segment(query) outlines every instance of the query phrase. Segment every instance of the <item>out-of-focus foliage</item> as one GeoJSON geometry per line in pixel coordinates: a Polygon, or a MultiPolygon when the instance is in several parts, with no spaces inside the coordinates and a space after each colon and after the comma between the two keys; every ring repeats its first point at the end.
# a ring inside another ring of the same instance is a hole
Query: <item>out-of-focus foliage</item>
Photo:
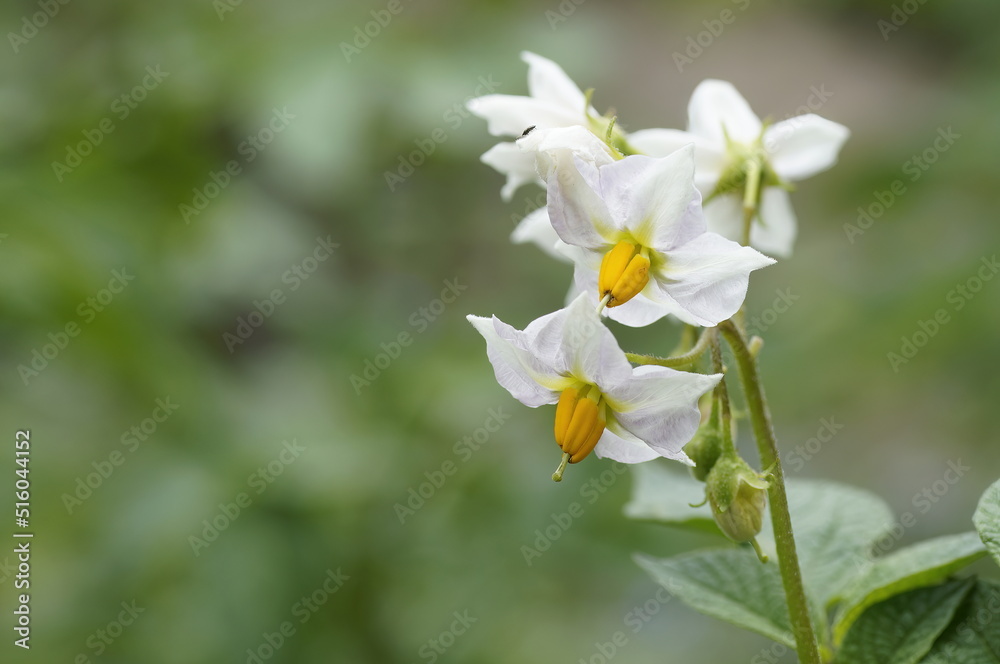
{"type": "MultiPolygon", "coordinates": [[[[570,277],[568,267],[506,239],[515,220],[543,199],[526,187],[507,205],[498,198],[502,178],[477,161],[493,140],[461,104],[487,81],[503,94],[526,92],[522,48],[554,58],[628,128],[683,125],[689,92],[706,76],[732,80],[761,114],[780,119],[808,104],[854,130],[836,169],[804,183],[793,196],[801,227],[795,256],[753,276],[749,312],[765,342],[763,368],[788,472],[872,487],[915,521],[901,541],[968,530],[978,496],[1000,473],[995,426],[1000,282],[987,267],[1000,242],[996,213],[996,156],[1000,151],[997,8],[975,0],[924,4],[891,32],[893,5],[866,1],[671,3],[232,2],[67,2],[16,50],[8,34],[0,67],[0,276],[3,474],[12,478],[14,431],[32,429],[33,652],[5,646],[3,661],[246,662],[250,650],[269,662],[587,661],[620,630],[627,639],[615,662],[715,662],[772,650],[773,644],[656,599],[657,588],[630,559],[636,549],[665,557],[708,540],[622,519],[631,477],[594,458],[571,468],[561,486],[548,480],[559,456],[551,438],[551,409],[524,409],[495,384],[481,341],[464,320],[465,313],[496,313],[518,326],[561,305],[570,277]],[[385,177],[430,140],[435,150],[391,189],[385,177]],[[359,53],[344,50],[378,16],[386,23],[359,53]],[[132,600],[145,611],[123,631],[108,627],[132,600]],[[887,353],[902,353],[903,337],[922,347],[894,370],[887,353]],[[268,642],[287,620],[295,631],[270,655],[268,642]],[[861,207],[872,216],[862,234],[847,234],[861,207]],[[690,49],[702,52],[679,71],[673,54],[690,49]],[[92,149],[67,173],[67,150],[92,149]],[[772,306],[781,291],[795,299],[784,314],[772,306]],[[227,525],[209,544],[204,521],[227,525]],[[436,303],[449,286],[460,293],[452,304],[436,303]],[[729,9],[719,36],[704,32],[729,9]],[[167,416],[157,399],[180,406],[167,416]],[[207,203],[196,215],[180,206],[207,203]]],[[[642,330],[615,329],[623,344],[636,351],[666,353],[678,332],[667,322],[642,330]]],[[[19,33],[46,2],[4,3],[4,33],[19,33]]],[[[1,607],[10,621],[15,579],[3,571],[1,607]]]]}

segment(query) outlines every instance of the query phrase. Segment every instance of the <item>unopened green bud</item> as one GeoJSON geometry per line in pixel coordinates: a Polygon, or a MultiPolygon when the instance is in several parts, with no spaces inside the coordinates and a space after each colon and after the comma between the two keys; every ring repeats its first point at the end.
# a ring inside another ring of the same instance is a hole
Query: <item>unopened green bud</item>
{"type": "Polygon", "coordinates": [[[767,481],[763,479],[742,459],[735,455],[726,455],[717,460],[707,479],[707,496],[716,522],[725,535],[736,542],[746,542],[752,540],[761,530],[764,511],[766,507],[766,491],[769,485],[767,481]]]}
{"type": "Polygon", "coordinates": [[[698,431],[693,439],[683,447],[684,451],[696,465],[690,469],[693,478],[705,482],[710,472],[721,455],[723,444],[722,435],[717,426],[710,422],[705,422],[698,431]]]}

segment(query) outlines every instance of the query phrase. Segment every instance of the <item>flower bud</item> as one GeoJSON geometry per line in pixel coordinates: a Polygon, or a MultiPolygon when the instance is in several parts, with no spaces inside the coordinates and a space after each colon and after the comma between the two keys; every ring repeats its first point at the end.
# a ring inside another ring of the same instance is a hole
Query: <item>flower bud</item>
{"type": "Polygon", "coordinates": [[[736,542],[744,542],[752,540],[761,530],[764,511],[766,506],[766,491],[769,485],[744,460],[737,456],[726,455],[718,459],[707,478],[707,496],[716,522],[725,535],[736,542]]]}
{"type": "Polygon", "coordinates": [[[693,439],[684,446],[683,450],[695,464],[690,470],[693,477],[701,482],[705,482],[710,472],[721,455],[723,443],[721,433],[716,425],[711,422],[706,422],[699,429],[693,439]]]}
{"type": "Polygon", "coordinates": [[[602,436],[606,426],[606,406],[601,392],[594,385],[585,385],[579,388],[567,388],[562,392],[556,410],[554,431],[556,442],[565,454],[569,454],[569,463],[576,463],[588,456],[602,436]]]}
{"type": "Polygon", "coordinates": [[[649,281],[650,261],[645,248],[624,240],[617,243],[603,258],[599,274],[598,283],[599,298],[603,298],[610,294],[611,298],[606,306],[613,307],[623,304],[643,290],[649,281]]]}

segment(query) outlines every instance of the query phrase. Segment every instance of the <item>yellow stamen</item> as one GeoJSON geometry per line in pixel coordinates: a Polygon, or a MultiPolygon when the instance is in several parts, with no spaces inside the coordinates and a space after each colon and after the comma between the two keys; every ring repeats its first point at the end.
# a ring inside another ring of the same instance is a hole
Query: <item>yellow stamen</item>
{"type": "Polygon", "coordinates": [[[588,398],[583,398],[577,402],[571,421],[565,435],[562,447],[563,451],[571,453],[571,462],[575,463],[583,457],[578,457],[578,453],[584,448],[585,444],[590,438],[595,427],[599,426],[598,419],[598,406],[597,402],[588,398]]]}
{"type": "Polygon", "coordinates": [[[601,392],[593,386],[589,385],[580,389],[568,387],[561,395],[557,407],[554,432],[556,441],[562,451],[569,455],[569,463],[577,463],[589,455],[600,439],[606,427],[606,407],[601,392]]]}
{"type": "Polygon", "coordinates": [[[562,442],[565,438],[565,434],[569,426],[577,402],[579,398],[577,389],[572,387],[564,390],[561,395],[558,403],[555,418],[555,436],[557,444],[562,448],[562,442]]]}
{"type": "Polygon", "coordinates": [[[649,280],[650,261],[645,248],[624,240],[617,243],[603,258],[598,279],[598,295],[602,298],[610,294],[611,298],[607,305],[609,307],[619,306],[631,299],[645,288],[649,280]]]}

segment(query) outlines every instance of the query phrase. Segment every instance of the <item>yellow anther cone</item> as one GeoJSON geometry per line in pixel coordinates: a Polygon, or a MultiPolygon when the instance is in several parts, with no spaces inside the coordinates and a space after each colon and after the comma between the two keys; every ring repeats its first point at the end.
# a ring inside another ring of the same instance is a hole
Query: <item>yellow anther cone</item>
{"type": "Polygon", "coordinates": [[[617,243],[603,258],[598,279],[599,297],[612,296],[607,306],[612,307],[624,304],[644,289],[649,279],[650,260],[638,245],[623,240],[617,243]]]}
{"type": "Polygon", "coordinates": [[[576,463],[584,459],[593,450],[604,431],[606,424],[605,406],[601,392],[589,386],[581,390],[566,388],[560,397],[555,416],[555,439],[561,450],[570,455],[569,462],[576,463]]]}

